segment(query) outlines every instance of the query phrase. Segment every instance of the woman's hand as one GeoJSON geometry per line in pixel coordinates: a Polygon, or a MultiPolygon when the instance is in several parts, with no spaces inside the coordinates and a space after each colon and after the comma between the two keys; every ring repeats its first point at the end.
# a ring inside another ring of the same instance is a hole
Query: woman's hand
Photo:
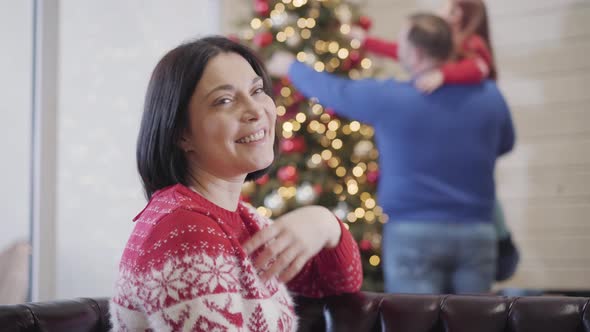
{"type": "Polygon", "coordinates": [[[415,84],[418,89],[423,92],[429,94],[433,92],[442,86],[444,82],[444,78],[443,74],[440,70],[436,69],[423,74],[416,80],[415,84]]]}
{"type": "Polygon", "coordinates": [[[297,275],[310,258],[314,256],[324,248],[332,248],[338,246],[341,235],[341,231],[339,223],[335,216],[326,208],[318,206],[310,206],[295,210],[280,217],[274,223],[258,232],[242,245],[248,256],[260,248],[261,250],[255,260],[254,264],[257,269],[264,272],[260,276],[264,281],[276,275],[281,282],[287,282],[297,275]]]}

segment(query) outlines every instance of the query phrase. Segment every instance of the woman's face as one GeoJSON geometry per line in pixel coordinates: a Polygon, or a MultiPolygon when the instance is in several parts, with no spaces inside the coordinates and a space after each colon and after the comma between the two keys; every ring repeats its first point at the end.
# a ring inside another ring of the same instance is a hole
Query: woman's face
{"type": "Polygon", "coordinates": [[[264,92],[263,80],[243,57],[235,53],[221,53],[210,60],[191,98],[189,105],[189,122],[187,130],[181,141],[181,148],[186,152],[190,167],[195,176],[200,170],[225,179],[245,177],[249,173],[268,167],[274,159],[273,147],[275,134],[276,107],[272,98],[264,92]]]}

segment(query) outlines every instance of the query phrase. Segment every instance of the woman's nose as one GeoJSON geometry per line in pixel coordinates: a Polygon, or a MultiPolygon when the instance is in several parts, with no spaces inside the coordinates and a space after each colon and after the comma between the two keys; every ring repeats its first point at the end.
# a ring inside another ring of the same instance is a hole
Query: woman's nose
{"type": "Polygon", "coordinates": [[[262,105],[254,100],[254,98],[250,97],[248,97],[246,103],[245,101],[243,116],[243,120],[249,122],[258,121],[262,116],[264,110],[262,105]]]}

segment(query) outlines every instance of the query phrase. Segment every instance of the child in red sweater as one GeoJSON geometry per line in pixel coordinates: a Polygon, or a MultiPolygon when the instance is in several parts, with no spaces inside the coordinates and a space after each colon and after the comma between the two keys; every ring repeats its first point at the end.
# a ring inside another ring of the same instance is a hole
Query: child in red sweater
{"type": "MultiPolygon", "coordinates": [[[[465,84],[478,83],[486,78],[495,79],[497,75],[490,41],[487,15],[485,4],[480,0],[448,0],[441,13],[442,17],[446,19],[453,29],[455,41],[455,52],[453,60],[443,65],[440,69],[429,72],[416,81],[416,87],[425,92],[429,93],[437,89],[445,83],[465,84]]],[[[377,54],[398,60],[398,47],[397,42],[391,42],[372,37],[364,37],[364,49],[377,54]]]]}

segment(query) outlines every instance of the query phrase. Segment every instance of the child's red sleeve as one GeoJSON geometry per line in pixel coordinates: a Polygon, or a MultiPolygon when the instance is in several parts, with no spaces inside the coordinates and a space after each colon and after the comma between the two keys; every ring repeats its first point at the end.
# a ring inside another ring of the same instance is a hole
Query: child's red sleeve
{"type": "Polygon", "coordinates": [[[398,44],[394,41],[392,42],[372,37],[367,37],[365,40],[363,45],[366,50],[375,54],[391,58],[397,61],[398,57],[398,44]]]}
{"type": "Polygon", "coordinates": [[[463,46],[467,55],[464,59],[457,61],[449,62],[442,66],[441,71],[442,71],[445,83],[477,83],[488,77],[492,63],[492,57],[489,49],[483,39],[478,36],[472,36],[465,42],[463,46]]]}
{"type": "Polygon", "coordinates": [[[477,63],[478,59],[479,58],[473,57],[454,62],[449,62],[442,66],[441,70],[443,74],[444,79],[444,83],[452,83],[459,84],[463,83],[467,84],[472,83],[478,83],[487,77],[487,71],[484,72],[477,63]]]}

